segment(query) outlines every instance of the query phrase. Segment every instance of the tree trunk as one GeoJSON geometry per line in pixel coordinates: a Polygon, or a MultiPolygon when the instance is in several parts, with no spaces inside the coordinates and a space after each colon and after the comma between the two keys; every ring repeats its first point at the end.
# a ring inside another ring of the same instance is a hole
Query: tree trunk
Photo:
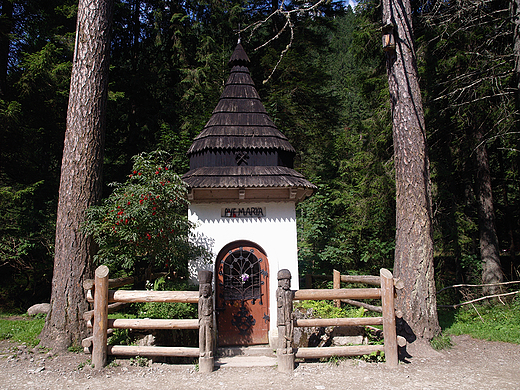
{"type": "Polygon", "coordinates": [[[395,51],[387,51],[387,70],[392,112],[394,153],[396,176],[396,240],[394,276],[404,282],[404,288],[398,290],[396,302],[397,309],[403,314],[398,331],[410,342],[430,340],[440,332],[437,315],[434,274],[431,202],[431,189],[424,117],[417,73],[411,17],[410,1],[383,0],[383,25],[394,25],[395,51]]]}
{"type": "MultiPolygon", "coordinates": [[[[499,255],[498,242],[495,225],[495,217],[493,201],[491,178],[488,156],[483,133],[482,126],[478,126],[475,135],[477,145],[475,151],[476,175],[476,188],[478,208],[480,243],[480,250],[482,265],[482,282],[485,284],[503,282],[503,273],[501,268],[499,255]]],[[[484,287],[484,294],[493,294],[497,292],[498,286],[484,287]]]]}
{"type": "MultiPolygon", "coordinates": [[[[514,26],[513,45],[513,49],[515,61],[515,67],[514,71],[515,75],[515,105],[517,121],[516,122],[516,128],[520,133],[520,0],[512,0],[512,18],[514,26]]],[[[510,248],[511,264],[511,278],[513,278],[513,268],[516,263],[516,248],[513,235],[510,235],[511,244],[510,248]]],[[[517,154],[517,166],[520,166],[520,154],[517,154]]],[[[517,142],[517,149],[520,149],[520,136],[517,142]]]]}
{"type": "Polygon", "coordinates": [[[86,330],[82,315],[88,308],[82,285],[84,279],[92,277],[92,256],[94,249],[94,242],[80,231],[85,209],[99,202],[101,194],[101,177],[103,157],[108,78],[110,40],[109,35],[111,24],[113,0],[80,0],[78,7],[77,33],[71,81],[66,130],[62,162],[57,216],[54,269],[51,298],[51,308],[41,335],[42,344],[57,349],[62,349],[74,344],[79,345],[86,330]]]}
{"type": "Polygon", "coordinates": [[[514,29],[513,40],[513,49],[515,61],[515,67],[514,71],[516,80],[516,95],[515,93],[516,101],[516,107],[517,111],[520,110],[520,0],[513,0],[511,10],[512,8],[512,17],[514,29]]]}

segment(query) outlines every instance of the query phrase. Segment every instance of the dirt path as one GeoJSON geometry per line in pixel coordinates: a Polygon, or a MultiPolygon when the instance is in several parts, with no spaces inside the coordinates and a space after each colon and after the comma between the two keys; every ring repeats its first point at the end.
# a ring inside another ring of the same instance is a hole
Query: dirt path
{"type": "Polygon", "coordinates": [[[520,389],[520,345],[476,340],[466,336],[452,337],[455,347],[427,358],[412,357],[409,363],[401,363],[397,369],[387,369],[383,364],[367,363],[352,359],[342,361],[336,365],[328,363],[301,363],[292,374],[280,374],[272,367],[240,368],[221,368],[210,374],[199,374],[193,365],[171,365],[155,363],[149,367],[134,367],[128,359],[116,360],[118,365],[95,371],[85,364],[89,356],[81,354],[69,353],[57,356],[47,353],[33,352],[9,342],[0,342],[0,389],[94,389],[101,390],[138,389],[142,390],[185,389],[282,389],[286,390],[329,389],[496,389],[520,389]]]}

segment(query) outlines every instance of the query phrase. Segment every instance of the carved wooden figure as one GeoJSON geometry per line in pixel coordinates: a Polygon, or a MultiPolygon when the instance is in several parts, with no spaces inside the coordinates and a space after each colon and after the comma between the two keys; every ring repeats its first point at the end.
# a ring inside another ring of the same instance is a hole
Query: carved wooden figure
{"type": "Polygon", "coordinates": [[[292,372],[294,368],[293,335],[293,292],[290,288],[291,275],[289,270],[283,269],[278,272],[278,288],[276,293],[277,299],[277,313],[278,343],[277,353],[278,361],[278,371],[283,372],[292,372]]]}
{"type": "Polygon", "coordinates": [[[214,337],[213,300],[211,282],[212,282],[213,272],[201,270],[198,272],[199,286],[199,300],[198,304],[199,324],[199,372],[212,372],[214,368],[214,358],[213,354],[214,344],[214,337]]]}

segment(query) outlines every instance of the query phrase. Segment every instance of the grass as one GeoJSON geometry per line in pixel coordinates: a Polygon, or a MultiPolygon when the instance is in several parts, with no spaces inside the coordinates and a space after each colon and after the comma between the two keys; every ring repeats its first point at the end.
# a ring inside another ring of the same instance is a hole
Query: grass
{"type": "Polygon", "coordinates": [[[467,334],[475,338],[493,341],[499,341],[520,344],[520,297],[518,297],[510,303],[502,304],[498,303],[491,305],[468,305],[455,310],[451,309],[439,309],[439,321],[443,330],[443,334],[452,335],[458,335],[467,334]]]}
{"type": "Polygon", "coordinates": [[[33,318],[23,316],[22,319],[13,320],[7,319],[0,319],[0,340],[9,340],[20,343],[25,343],[27,346],[34,347],[39,343],[38,337],[45,323],[45,317],[42,316],[33,318]]]}

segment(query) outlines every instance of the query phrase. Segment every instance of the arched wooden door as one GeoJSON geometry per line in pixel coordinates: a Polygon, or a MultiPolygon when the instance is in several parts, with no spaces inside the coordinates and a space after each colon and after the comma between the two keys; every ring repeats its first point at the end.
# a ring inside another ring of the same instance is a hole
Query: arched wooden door
{"type": "Polygon", "coordinates": [[[261,248],[249,242],[236,242],[228,245],[222,250],[217,258],[216,269],[216,305],[218,336],[218,342],[219,346],[264,344],[268,344],[269,316],[268,282],[269,270],[267,257],[261,248]]]}

